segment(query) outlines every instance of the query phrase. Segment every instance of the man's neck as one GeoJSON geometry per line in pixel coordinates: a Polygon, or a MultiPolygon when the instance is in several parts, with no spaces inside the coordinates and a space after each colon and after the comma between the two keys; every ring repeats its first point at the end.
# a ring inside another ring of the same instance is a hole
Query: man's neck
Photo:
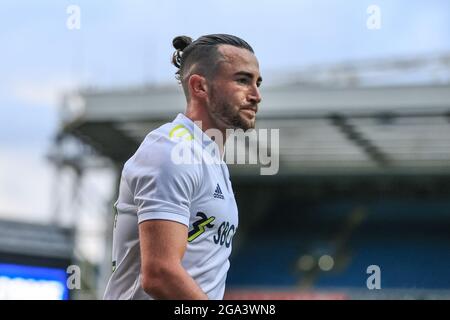
{"type": "Polygon", "coordinates": [[[185,116],[194,122],[194,123],[199,122],[201,123],[201,130],[207,135],[211,138],[211,131],[208,132],[209,129],[215,129],[220,131],[222,135],[222,143],[219,141],[215,141],[219,148],[221,156],[222,157],[224,153],[224,146],[226,142],[227,136],[226,128],[220,128],[207,112],[206,107],[188,105],[186,109],[185,116]]]}

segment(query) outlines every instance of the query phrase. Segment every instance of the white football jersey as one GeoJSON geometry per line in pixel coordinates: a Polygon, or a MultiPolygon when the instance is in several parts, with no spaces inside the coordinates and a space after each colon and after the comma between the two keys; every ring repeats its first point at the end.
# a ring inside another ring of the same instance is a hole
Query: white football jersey
{"type": "Polygon", "coordinates": [[[146,220],[161,219],[179,222],[188,227],[187,248],[182,261],[183,266],[210,299],[222,299],[224,294],[226,278],[229,267],[229,258],[232,248],[232,239],[238,226],[238,212],[227,166],[218,150],[217,144],[213,141],[193,122],[183,114],[179,114],[173,122],[164,125],[149,133],[136,152],[125,164],[122,172],[116,209],[116,213],[113,241],[113,272],[110,278],[104,295],[104,299],[152,299],[141,287],[141,266],[138,224],[146,220]]]}

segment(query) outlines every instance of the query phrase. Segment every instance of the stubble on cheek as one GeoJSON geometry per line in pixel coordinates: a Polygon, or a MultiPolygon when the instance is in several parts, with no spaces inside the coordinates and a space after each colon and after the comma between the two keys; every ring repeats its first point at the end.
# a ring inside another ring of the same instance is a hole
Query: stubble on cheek
{"type": "Polygon", "coordinates": [[[217,92],[214,88],[211,92],[210,103],[210,108],[211,114],[217,123],[222,125],[226,128],[235,129],[242,129],[245,131],[251,129],[255,127],[255,120],[248,119],[245,115],[241,113],[241,109],[240,106],[232,105],[227,99],[226,95],[217,94],[217,92]]]}

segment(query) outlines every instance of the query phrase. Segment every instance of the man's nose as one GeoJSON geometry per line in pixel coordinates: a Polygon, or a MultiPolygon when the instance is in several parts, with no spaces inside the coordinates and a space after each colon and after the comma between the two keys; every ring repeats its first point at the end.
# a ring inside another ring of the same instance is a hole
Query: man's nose
{"type": "Polygon", "coordinates": [[[259,104],[261,102],[262,98],[258,87],[256,86],[254,86],[254,87],[250,93],[249,96],[249,101],[253,103],[251,104],[259,104]]]}

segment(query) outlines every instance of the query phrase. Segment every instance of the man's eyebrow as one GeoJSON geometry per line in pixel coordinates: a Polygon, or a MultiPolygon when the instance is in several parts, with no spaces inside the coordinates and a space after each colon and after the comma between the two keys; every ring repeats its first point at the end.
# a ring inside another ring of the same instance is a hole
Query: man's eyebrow
{"type": "MultiPolygon", "coordinates": [[[[246,76],[250,78],[253,78],[253,74],[249,72],[244,71],[240,71],[235,73],[235,76],[241,75],[242,76],[246,76]]],[[[261,76],[259,76],[257,80],[258,82],[262,82],[262,80],[263,80],[261,76]]]]}

